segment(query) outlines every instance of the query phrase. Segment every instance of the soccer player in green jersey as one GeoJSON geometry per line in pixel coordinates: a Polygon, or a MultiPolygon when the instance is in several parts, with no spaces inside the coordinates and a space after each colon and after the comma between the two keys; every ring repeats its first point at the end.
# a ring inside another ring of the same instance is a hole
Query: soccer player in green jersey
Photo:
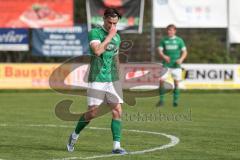
{"type": "Polygon", "coordinates": [[[121,84],[119,80],[118,67],[118,53],[121,41],[119,34],[117,32],[116,26],[121,16],[117,10],[109,8],[105,10],[103,19],[104,23],[102,27],[92,29],[89,33],[89,39],[90,51],[92,55],[91,59],[89,75],[88,77],[89,85],[87,93],[88,99],[88,111],[81,116],[74,131],[70,136],[67,146],[68,151],[72,152],[74,149],[74,145],[78,138],[80,133],[89,123],[93,118],[97,117],[97,115],[100,111],[99,106],[103,103],[108,104],[111,108],[112,115],[111,128],[113,139],[113,147],[112,154],[124,154],[128,153],[120,146],[121,135],[122,121],[121,122],[122,109],[121,105],[123,102],[122,93],[122,89],[121,84]]]}
{"type": "Polygon", "coordinates": [[[163,67],[167,69],[167,72],[160,77],[159,91],[160,93],[160,99],[156,106],[160,106],[164,105],[164,92],[165,94],[164,82],[167,78],[170,73],[174,80],[173,101],[173,106],[178,106],[178,101],[180,92],[179,89],[179,82],[181,81],[182,77],[182,70],[180,66],[183,62],[187,56],[187,50],[184,42],[182,38],[176,36],[176,26],[172,24],[171,24],[167,26],[167,36],[162,38],[160,42],[160,44],[158,48],[159,54],[163,61],[162,60],[163,67]]]}

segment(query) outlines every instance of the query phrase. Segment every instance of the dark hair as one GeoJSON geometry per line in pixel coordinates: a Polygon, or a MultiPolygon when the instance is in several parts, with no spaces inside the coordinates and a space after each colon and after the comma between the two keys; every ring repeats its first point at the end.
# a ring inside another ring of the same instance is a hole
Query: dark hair
{"type": "Polygon", "coordinates": [[[174,24],[170,24],[167,26],[167,30],[171,29],[172,28],[176,30],[177,29],[175,25],[174,24]]]}
{"type": "Polygon", "coordinates": [[[118,17],[119,20],[121,17],[121,15],[116,9],[112,8],[107,8],[106,10],[105,8],[104,16],[105,18],[110,17],[114,17],[112,18],[118,17]]]}

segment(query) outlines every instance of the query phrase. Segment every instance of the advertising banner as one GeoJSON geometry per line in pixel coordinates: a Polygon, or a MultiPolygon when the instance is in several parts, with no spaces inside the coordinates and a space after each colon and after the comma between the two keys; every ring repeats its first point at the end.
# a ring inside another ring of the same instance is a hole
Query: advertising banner
{"type": "Polygon", "coordinates": [[[227,26],[227,0],[153,0],[153,24],[155,28],[164,28],[168,25],[170,24],[174,24],[178,27],[185,28],[226,28],[227,26]]]}
{"type": "Polygon", "coordinates": [[[230,11],[229,19],[230,17],[229,24],[229,39],[230,43],[240,43],[240,9],[239,11],[240,1],[238,0],[230,0],[229,3],[229,8],[230,6],[229,13],[230,11]]]}
{"type": "Polygon", "coordinates": [[[181,85],[182,90],[183,89],[240,89],[240,65],[235,64],[183,64],[182,66],[184,69],[184,80],[181,85]]]}
{"type": "MultiPolygon", "coordinates": [[[[236,64],[183,64],[182,67],[183,72],[182,73],[182,80],[180,83],[180,88],[183,89],[240,89],[240,65],[236,64]]],[[[120,69],[122,85],[124,89],[155,89],[159,87],[160,71],[164,68],[162,68],[161,64],[143,64],[130,63],[126,64],[121,64],[120,69]]],[[[87,86],[86,79],[84,82],[86,71],[88,67],[84,66],[79,67],[79,68],[72,72],[72,85],[81,86],[87,86]]],[[[173,79],[169,74],[167,81],[168,84],[173,85],[173,79]]]]}
{"type": "Polygon", "coordinates": [[[29,49],[29,41],[28,30],[26,29],[13,29],[1,28],[0,31],[0,51],[28,51],[29,49]]]}
{"type": "Polygon", "coordinates": [[[89,53],[88,52],[88,37],[87,26],[75,26],[77,27],[59,28],[50,28],[38,29],[34,29],[32,33],[32,52],[34,55],[41,56],[77,56],[85,54],[89,53]]]}
{"type": "Polygon", "coordinates": [[[32,28],[53,27],[60,27],[73,26],[73,0],[0,0],[0,27],[3,28],[32,28]]]}
{"type": "Polygon", "coordinates": [[[117,28],[117,29],[122,31],[124,33],[141,33],[142,31],[143,16],[144,8],[144,0],[87,0],[87,6],[88,26],[89,31],[93,25],[95,27],[103,24],[103,16],[105,8],[115,8],[119,11],[122,16],[122,17],[118,23],[117,28]]]}
{"type": "MultiPolygon", "coordinates": [[[[61,64],[12,64],[0,64],[0,89],[50,89],[49,83],[50,77],[54,71],[56,76],[52,77],[51,80],[52,86],[59,88],[63,87],[63,83],[67,85],[63,89],[88,88],[87,78],[89,68],[89,64],[67,64],[62,67],[58,68],[61,64]]],[[[240,89],[240,65],[235,64],[231,65],[225,64],[183,64],[183,80],[180,84],[180,89],[240,89]]],[[[124,89],[157,89],[159,86],[159,80],[161,65],[159,64],[121,64],[120,68],[121,78],[122,84],[124,89]]],[[[166,81],[170,84],[172,84],[172,79],[171,77],[166,81]]]]}
{"type": "MultiPolygon", "coordinates": [[[[5,64],[0,64],[0,88],[3,89],[50,89],[49,86],[49,78],[52,73],[60,64],[16,64],[9,63],[5,64]]],[[[64,76],[66,77],[66,83],[71,83],[70,79],[66,73],[67,73],[71,70],[71,66],[67,67],[63,67],[65,68],[58,72],[59,76],[59,77],[64,76]]],[[[55,81],[56,85],[60,80],[56,78],[55,81]]]]}

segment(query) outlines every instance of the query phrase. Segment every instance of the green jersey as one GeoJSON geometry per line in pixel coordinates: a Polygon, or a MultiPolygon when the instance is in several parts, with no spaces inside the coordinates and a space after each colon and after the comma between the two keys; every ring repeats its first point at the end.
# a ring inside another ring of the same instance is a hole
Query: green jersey
{"type": "Polygon", "coordinates": [[[185,43],[184,43],[183,39],[177,36],[173,36],[175,37],[164,37],[160,42],[159,48],[163,51],[164,54],[170,57],[170,63],[167,63],[164,59],[163,61],[163,65],[164,67],[173,68],[180,68],[180,65],[176,63],[176,60],[180,58],[181,56],[181,52],[186,49],[185,43]]]}
{"type": "MultiPolygon", "coordinates": [[[[106,49],[104,53],[103,53],[99,56],[96,55],[90,47],[90,52],[92,56],[91,55],[90,69],[88,79],[89,82],[111,82],[119,80],[118,67],[118,53],[121,41],[120,37],[117,33],[112,39],[110,43],[106,46],[106,49]]],[[[108,33],[104,28],[100,27],[99,28],[95,28],[90,31],[88,35],[89,43],[89,44],[92,42],[97,41],[101,43],[103,42],[108,34],[108,33]]]]}

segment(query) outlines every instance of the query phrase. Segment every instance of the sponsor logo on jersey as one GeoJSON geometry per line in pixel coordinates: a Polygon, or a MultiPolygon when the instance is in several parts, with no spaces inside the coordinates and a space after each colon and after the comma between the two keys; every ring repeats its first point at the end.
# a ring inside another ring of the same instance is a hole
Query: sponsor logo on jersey
{"type": "Polygon", "coordinates": [[[166,45],[166,50],[174,50],[178,49],[178,45],[166,45]]]}
{"type": "Polygon", "coordinates": [[[118,49],[117,50],[117,45],[113,43],[109,43],[106,48],[106,51],[112,51],[116,52],[118,49]]]}

